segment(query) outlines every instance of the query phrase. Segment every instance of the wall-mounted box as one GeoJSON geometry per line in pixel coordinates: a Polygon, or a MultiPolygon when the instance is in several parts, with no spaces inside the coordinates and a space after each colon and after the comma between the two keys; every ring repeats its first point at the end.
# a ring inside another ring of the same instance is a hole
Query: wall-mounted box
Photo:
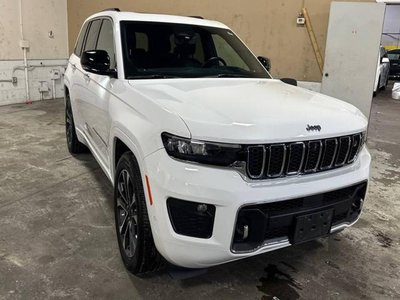
{"type": "Polygon", "coordinates": [[[20,47],[23,48],[29,48],[30,46],[30,45],[29,41],[25,40],[20,40],[19,43],[20,47]]]}

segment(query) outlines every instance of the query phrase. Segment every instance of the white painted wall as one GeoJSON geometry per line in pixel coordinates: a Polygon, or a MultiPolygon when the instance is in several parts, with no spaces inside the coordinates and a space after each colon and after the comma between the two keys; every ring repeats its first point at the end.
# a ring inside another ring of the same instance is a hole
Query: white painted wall
{"type": "MultiPolygon", "coordinates": [[[[40,100],[41,96],[38,89],[40,85],[40,81],[47,81],[50,88],[50,92],[43,94],[44,98],[51,98],[52,94],[52,84],[51,77],[53,69],[58,69],[61,74],[67,62],[68,52],[67,9],[67,0],[22,0],[22,9],[23,29],[24,39],[28,41],[30,45],[27,55],[29,65],[42,65],[42,67],[29,68],[29,85],[31,93],[30,101],[40,100]],[[54,35],[49,35],[50,30],[54,35]]],[[[23,52],[19,45],[19,42],[21,38],[19,21],[19,0],[0,0],[0,105],[25,102],[25,83],[23,70],[15,70],[16,67],[23,66],[23,52]],[[3,81],[12,80],[12,76],[17,78],[17,84],[3,81]]],[[[61,97],[63,94],[62,78],[55,81],[56,85],[56,96],[61,97]]]]}

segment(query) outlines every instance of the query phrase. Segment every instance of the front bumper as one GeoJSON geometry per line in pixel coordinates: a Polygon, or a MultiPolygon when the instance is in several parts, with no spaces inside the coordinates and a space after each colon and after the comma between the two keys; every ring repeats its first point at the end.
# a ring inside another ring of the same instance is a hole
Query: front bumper
{"type": "MultiPolygon", "coordinates": [[[[149,179],[152,194],[153,204],[148,206],[154,240],[158,251],[170,262],[180,266],[192,268],[203,268],[263,253],[291,245],[289,238],[283,238],[265,243],[251,251],[233,251],[232,245],[238,212],[242,207],[269,203],[325,193],[367,181],[369,176],[370,156],[365,145],[353,164],[341,168],[314,174],[256,181],[247,181],[235,170],[188,163],[175,160],[168,156],[165,150],[161,149],[144,159],[145,173],[149,179]],[[168,212],[167,203],[167,198],[172,198],[213,205],[216,207],[212,234],[211,238],[198,238],[177,234],[172,226],[168,212]]],[[[331,233],[352,225],[356,221],[332,225],[331,233]]]]}

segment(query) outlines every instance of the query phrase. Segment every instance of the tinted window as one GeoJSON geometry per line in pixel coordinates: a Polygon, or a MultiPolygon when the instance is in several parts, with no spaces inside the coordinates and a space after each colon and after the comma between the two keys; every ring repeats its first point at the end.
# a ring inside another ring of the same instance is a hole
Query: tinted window
{"type": "Polygon", "coordinates": [[[109,20],[103,20],[100,31],[97,43],[97,45],[96,49],[99,50],[106,50],[110,58],[110,66],[113,70],[116,67],[115,62],[115,55],[113,33],[113,29],[112,22],[109,20]]]}
{"type": "Polygon", "coordinates": [[[85,23],[82,28],[80,32],[79,36],[77,40],[74,52],[77,56],[79,56],[81,55],[83,43],[86,32],[88,25],[88,23],[85,23]]]}
{"type": "Polygon", "coordinates": [[[181,77],[235,77],[270,78],[268,73],[253,54],[247,48],[229,29],[192,25],[154,22],[138,22],[122,21],[121,26],[121,35],[125,74],[127,78],[158,78],[181,77]]]}
{"type": "Polygon", "coordinates": [[[99,31],[102,21],[103,20],[94,20],[96,21],[92,21],[88,32],[84,48],[84,51],[93,50],[97,49],[96,48],[97,40],[99,31]]]}

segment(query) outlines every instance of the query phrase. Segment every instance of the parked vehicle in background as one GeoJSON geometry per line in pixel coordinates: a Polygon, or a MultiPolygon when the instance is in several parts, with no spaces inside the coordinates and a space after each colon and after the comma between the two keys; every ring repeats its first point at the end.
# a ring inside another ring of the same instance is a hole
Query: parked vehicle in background
{"type": "Polygon", "coordinates": [[[373,94],[374,98],[379,90],[384,90],[386,87],[388,83],[389,78],[390,64],[389,58],[388,58],[386,49],[382,46],[380,46],[378,63],[377,64],[377,70],[376,74],[375,85],[373,94]]]}
{"type": "Polygon", "coordinates": [[[395,49],[387,52],[387,55],[390,61],[390,67],[389,78],[392,79],[400,79],[400,49],[395,49]]]}

